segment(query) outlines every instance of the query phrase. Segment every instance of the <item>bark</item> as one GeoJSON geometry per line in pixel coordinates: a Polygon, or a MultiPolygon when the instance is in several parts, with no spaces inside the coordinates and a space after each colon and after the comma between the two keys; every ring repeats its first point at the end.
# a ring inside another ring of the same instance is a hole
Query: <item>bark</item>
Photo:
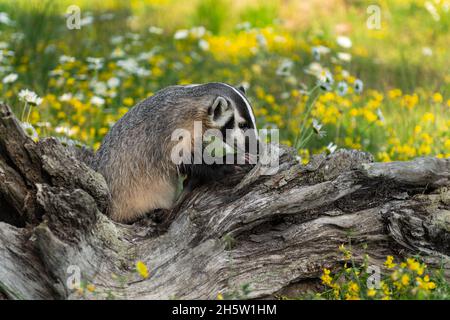
{"type": "Polygon", "coordinates": [[[47,138],[35,143],[28,137],[7,105],[0,105],[0,296],[12,299],[61,299],[72,298],[183,299],[215,298],[219,292],[249,298],[272,298],[281,295],[295,295],[317,287],[322,268],[338,268],[344,260],[337,247],[342,244],[351,245],[356,261],[368,252],[372,264],[381,265],[387,254],[401,257],[418,254],[430,265],[441,266],[449,275],[450,235],[450,159],[421,158],[406,162],[374,163],[371,154],[353,150],[340,150],[330,155],[321,154],[313,157],[308,165],[299,164],[290,148],[280,147],[281,160],[276,173],[268,175],[267,168],[259,164],[251,169],[245,168],[225,181],[215,182],[197,189],[188,195],[171,211],[157,211],[132,226],[116,223],[103,214],[108,203],[109,193],[103,177],[75,158],[77,153],[54,138],[47,138]],[[82,294],[66,285],[75,270],[80,270],[83,284],[95,284],[95,291],[82,294]],[[136,261],[143,261],[149,268],[149,277],[144,279],[134,271],[136,261]],[[248,292],[243,293],[241,287],[248,285],[248,292]]]}

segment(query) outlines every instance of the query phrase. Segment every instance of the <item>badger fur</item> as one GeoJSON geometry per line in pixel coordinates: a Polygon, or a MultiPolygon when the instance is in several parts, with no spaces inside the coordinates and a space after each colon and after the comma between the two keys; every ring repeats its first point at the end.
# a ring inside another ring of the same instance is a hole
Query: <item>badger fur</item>
{"type": "MultiPolygon", "coordinates": [[[[251,107],[242,88],[236,88],[224,83],[209,83],[199,85],[177,86],[168,87],[137,104],[114,125],[104,139],[101,146],[93,158],[92,166],[105,177],[111,193],[111,204],[108,212],[111,218],[120,222],[132,222],[153,209],[167,209],[172,207],[176,200],[180,174],[186,174],[193,180],[202,182],[218,179],[229,172],[231,167],[226,164],[204,164],[174,163],[171,158],[171,150],[177,142],[171,140],[172,132],[179,127],[193,132],[194,121],[201,121],[203,130],[211,128],[231,132],[237,140],[242,139],[242,134],[249,130],[257,137],[255,118],[251,107]]],[[[182,143],[193,144],[191,140],[182,143]]]]}

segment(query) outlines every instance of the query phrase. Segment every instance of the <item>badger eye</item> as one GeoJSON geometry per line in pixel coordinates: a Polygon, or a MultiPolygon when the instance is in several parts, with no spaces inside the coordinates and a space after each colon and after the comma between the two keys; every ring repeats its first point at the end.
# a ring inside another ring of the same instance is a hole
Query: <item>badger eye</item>
{"type": "Polygon", "coordinates": [[[240,129],[247,129],[248,127],[247,123],[239,123],[238,125],[240,129]]]}

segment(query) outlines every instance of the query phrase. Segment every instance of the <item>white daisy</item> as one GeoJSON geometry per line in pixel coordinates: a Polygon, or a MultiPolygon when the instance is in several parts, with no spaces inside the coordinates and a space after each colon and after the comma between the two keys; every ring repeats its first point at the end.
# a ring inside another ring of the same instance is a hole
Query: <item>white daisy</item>
{"type": "Polygon", "coordinates": [[[65,102],[70,101],[73,97],[71,93],[65,93],[59,97],[59,99],[61,102],[65,102]]]}
{"type": "Polygon", "coordinates": [[[194,27],[189,31],[191,35],[192,35],[196,38],[200,38],[204,36],[206,34],[206,30],[205,27],[201,26],[197,26],[199,27],[194,27]]]}
{"type": "Polygon", "coordinates": [[[27,89],[23,89],[18,93],[19,100],[27,103],[31,105],[37,106],[41,104],[43,100],[43,99],[39,97],[36,93],[27,89]]]}
{"type": "Polygon", "coordinates": [[[281,63],[277,69],[276,74],[276,75],[281,76],[289,76],[294,65],[293,61],[288,59],[284,59],[281,63]]]}
{"type": "Polygon", "coordinates": [[[207,40],[201,39],[200,39],[198,43],[199,47],[203,50],[205,51],[209,50],[209,42],[207,40]]]}
{"type": "Polygon", "coordinates": [[[15,73],[10,73],[12,74],[9,74],[3,78],[2,82],[5,84],[12,83],[16,81],[18,77],[19,76],[15,73]]]}
{"type": "Polygon", "coordinates": [[[352,42],[350,38],[345,36],[338,36],[336,39],[338,45],[344,48],[348,48],[347,49],[352,47],[352,42]]]}
{"type": "Polygon", "coordinates": [[[98,96],[94,96],[90,99],[90,103],[93,105],[98,106],[103,106],[105,103],[105,99],[102,98],[98,96]]]}
{"type": "Polygon", "coordinates": [[[312,48],[312,53],[315,60],[319,61],[321,56],[324,55],[328,54],[330,51],[331,50],[327,47],[320,45],[321,46],[316,46],[312,48]]]}
{"type": "Polygon", "coordinates": [[[327,153],[331,154],[335,152],[337,148],[337,145],[332,142],[331,142],[327,145],[326,149],[327,153]]]}
{"type": "Polygon", "coordinates": [[[55,128],[55,132],[58,133],[63,134],[67,136],[71,136],[75,134],[76,132],[72,129],[66,126],[58,126],[55,128]]]}
{"type": "Polygon", "coordinates": [[[120,79],[116,77],[111,77],[113,78],[108,79],[107,83],[108,87],[113,88],[115,88],[119,86],[120,84],[120,79]]]}
{"type": "Polygon", "coordinates": [[[337,54],[337,58],[342,61],[346,62],[350,62],[352,57],[353,56],[349,53],[342,52],[338,52],[337,54]]]}
{"type": "Polygon", "coordinates": [[[163,29],[155,26],[150,26],[148,30],[150,33],[160,35],[163,33],[163,29]]]}
{"type": "Polygon", "coordinates": [[[326,91],[331,91],[334,80],[333,76],[330,71],[326,70],[323,70],[318,77],[317,85],[321,87],[320,88],[326,91]]]}
{"type": "Polygon", "coordinates": [[[36,142],[39,140],[39,136],[35,128],[30,123],[26,122],[22,122],[21,125],[23,129],[29,137],[31,137],[32,140],[36,142]]]}
{"type": "Polygon", "coordinates": [[[174,35],[174,39],[176,40],[180,40],[185,39],[189,36],[189,30],[185,29],[180,29],[182,30],[177,30],[174,35]]]}
{"type": "Polygon", "coordinates": [[[422,50],[422,54],[425,56],[429,57],[433,55],[433,50],[429,47],[423,47],[422,50]]]}
{"type": "Polygon", "coordinates": [[[325,136],[326,136],[326,131],[322,130],[323,125],[322,124],[317,121],[319,120],[313,119],[312,121],[313,131],[318,135],[319,139],[325,136]]]}
{"type": "Polygon", "coordinates": [[[61,55],[59,59],[59,62],[60,64],[71,63],[75,62],[76,59],[74,57],[65,55],[61,55]]]}
{"type": "Polygon", "coordinates": [[[348,86],[346,82],[344,81],[340,81],[337,85],[337,89],[338,93],[340,96],[344,96],[347,92],[348,90],[348,86]]]}
{"type": "Polygon", "coordinates": [[[87,57],[86,60],[89,64],[88,67],[89,69],[98,70],[102,68],[103,67],[104,59],[102,58],[91,57],[87,57]]]}
{"type": "Polygon", "coordinates": [[[377,114],[378,120],[384,123],[385,121],[384,115],[383,114],[380,108],[378,108],[376,112],[377,114]]]}
{"type": "Polygon", "coordinates": [[[11,25],[15,24],[13,23],[15,22],[11,20],[8,14],[9,13],[4,12],[0,12],[0,24],[11,25]]]}
{"type": "Polygon", "coordinates": [[[361,94],[363,90],[364,85],[363,84],[362,80],[358,79],[356,80],[355,80],[354,84],[354,88],[356,93],[361,94]]]}

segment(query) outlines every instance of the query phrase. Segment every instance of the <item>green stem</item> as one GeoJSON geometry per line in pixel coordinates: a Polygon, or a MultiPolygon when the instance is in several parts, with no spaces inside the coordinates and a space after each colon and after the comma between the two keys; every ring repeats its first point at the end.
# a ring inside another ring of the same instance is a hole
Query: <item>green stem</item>
{"type": "Polygon", "coordinates": [[[301,140],[299,144],[298,149],[304,147],[311,138],[314,133],[314,132],[315,131],[311,130],[310,134],[304,139],[301,140]]]}
{"type": "Polygon", "coordinates": [[[29,124],[29,120],[32,108],[30,104],[28,111],[26,122],[28,122],[29,124]]]}
{"type": "Polygon", "coordinates": [[[309,94],[309,98],[307,102],[307,107],[306,112],[303,119],[302,124],[300,128],[300,138],[298,134],[297,136],[294,145],[298,150],[299,146],[300,145],[304,145],[304,143],[302,143],[304,137],[306,133],[305,129],[308,118],[316,101],[319,96],[319,94],[315,95],[313,99],[311,101],[311,98],[313,94],[319,87],[319,85],[317,85],[307,94],[309,94]]]}
{"type": "Polygon", "coordinates": [[[28,104],[29,103],[25,102],[22,112],[21,117],[21,122],[25,121],[24,120],[25,113],[27,109],[28,105],[28,104]]]}

